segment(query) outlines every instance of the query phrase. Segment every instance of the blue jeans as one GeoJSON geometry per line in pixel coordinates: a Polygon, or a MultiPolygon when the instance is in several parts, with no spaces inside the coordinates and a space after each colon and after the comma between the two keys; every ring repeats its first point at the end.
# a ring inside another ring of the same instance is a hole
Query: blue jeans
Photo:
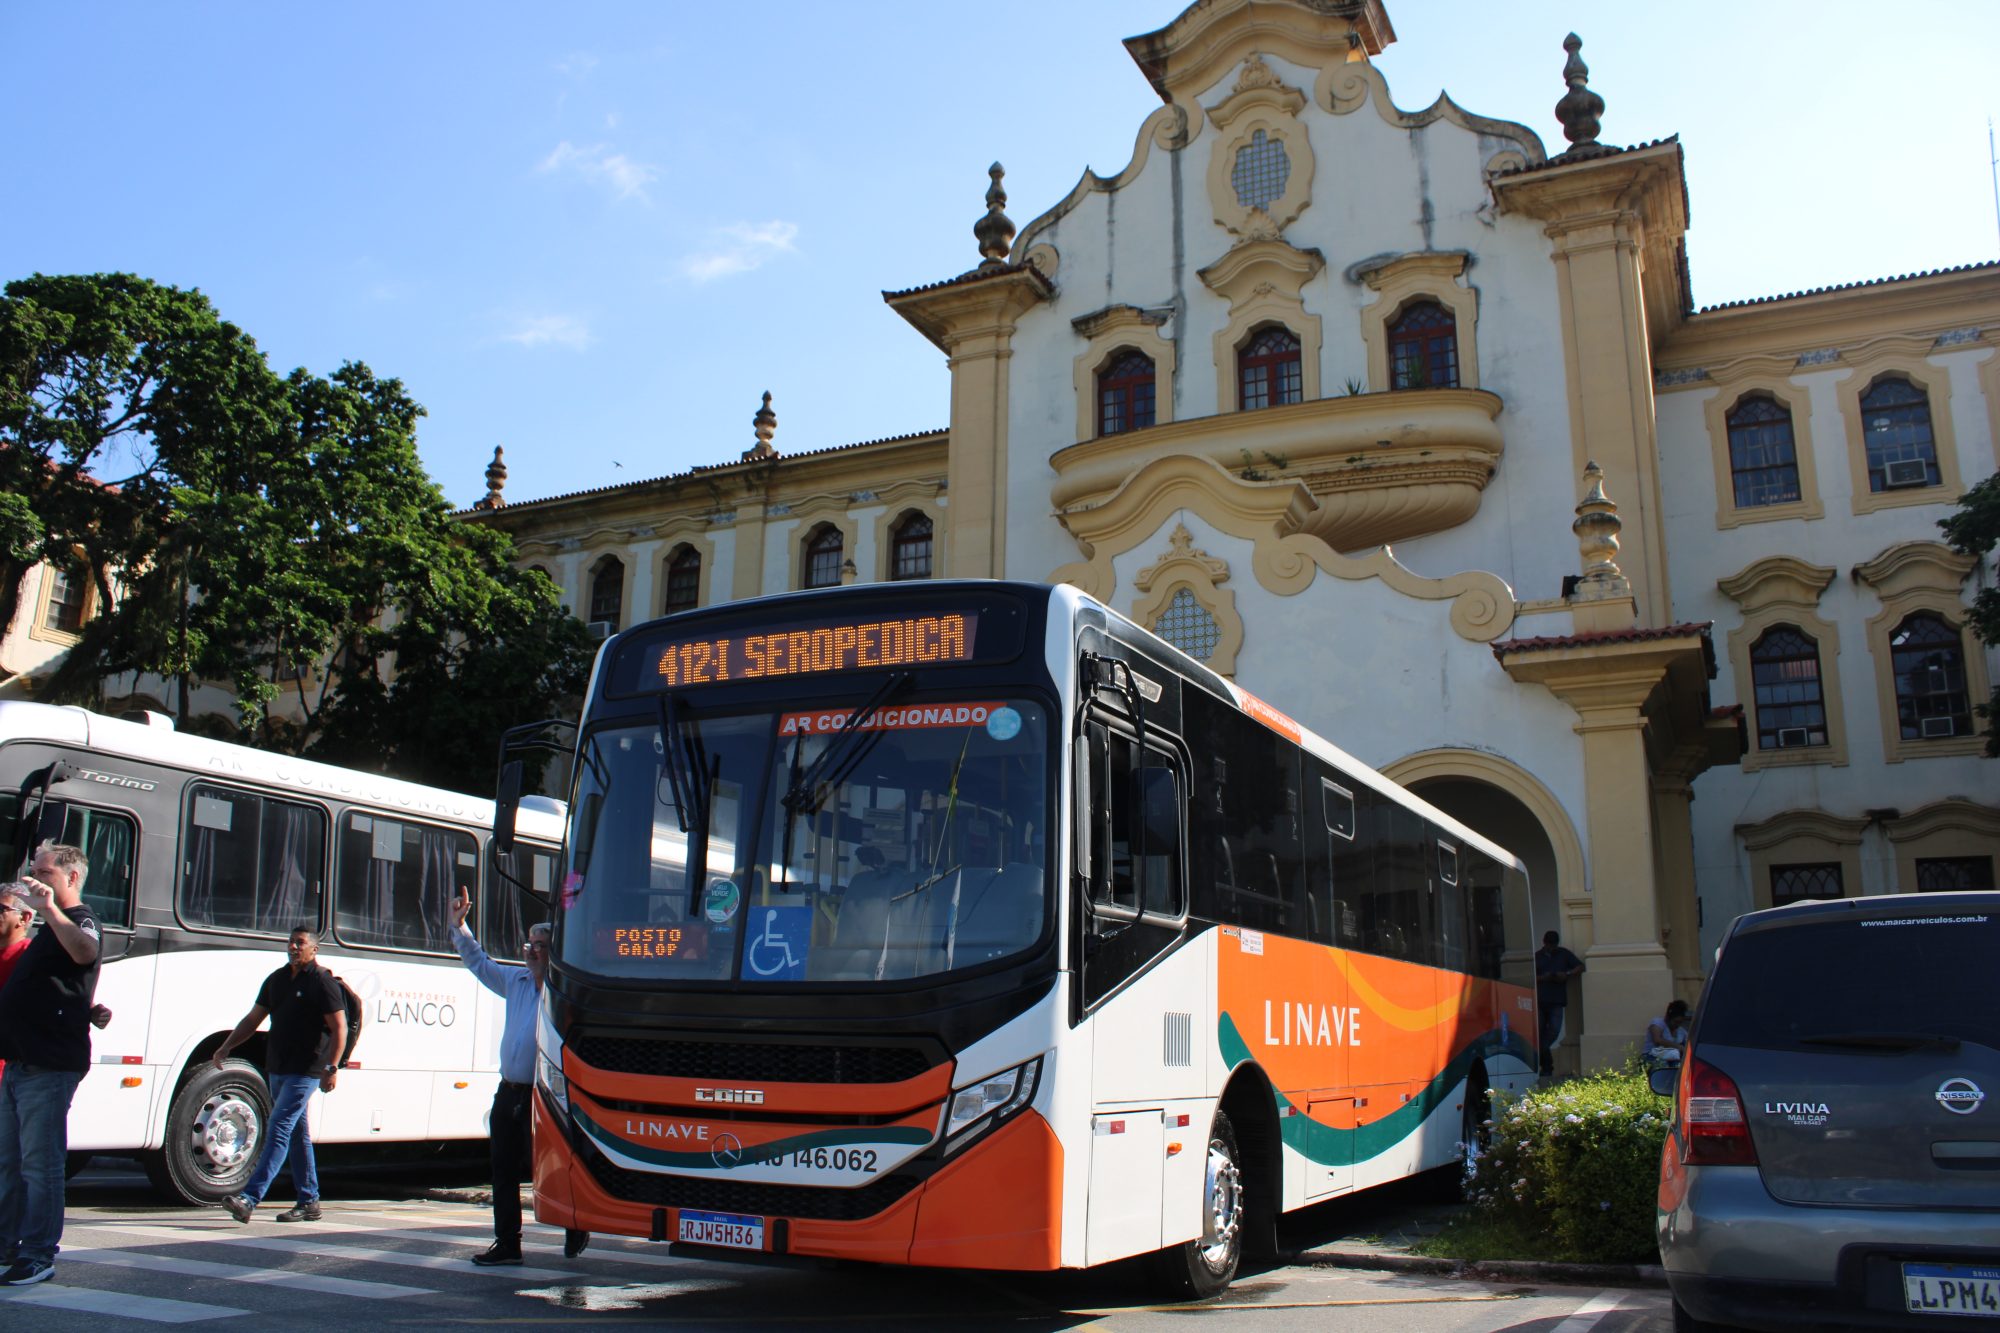
{"type": "Polygon", "coordinates": [[[297,1199],[301,1203],[318,1202],[319,1194],[315,1159],[305,1112],[312,1093],[319,1088],[320,1080],[310,1075],[272,1075],[273,1103],[266,1136],[256,1165],[242,1195],[254,1206],[263,1199],[288,1156],[297,1199]]]}
{"type": "Polygon", "coordinates": [[[83,1071],[63,1071],[10,1062],[0,1078],[0,1251],[14,1251],[19,1258],[54,1261],[64,1222],[67,1144],[67,1117],[73,1096],[84,1075],[83,1071]]]}

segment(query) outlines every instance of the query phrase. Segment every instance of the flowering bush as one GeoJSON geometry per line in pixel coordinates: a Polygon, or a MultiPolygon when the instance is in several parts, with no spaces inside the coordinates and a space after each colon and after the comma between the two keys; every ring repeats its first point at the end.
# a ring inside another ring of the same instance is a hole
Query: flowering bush
{"type": "Polygon", "coordinates": [[[1655,1219],[1659,1161],[1667,1127],[1668,1105],[1648,1088],[1643,1067],[1635,1060],[1623,1068],[1532,1090],[1515,1100],[1505,1101],[1496,1092],[1490,1144],[1471,1167],[1468,1194],[1478,1211],[1495,1222],[1549,1238],[1548,1258],[1574,1262],[1657,1262],[1655,1219]]]}

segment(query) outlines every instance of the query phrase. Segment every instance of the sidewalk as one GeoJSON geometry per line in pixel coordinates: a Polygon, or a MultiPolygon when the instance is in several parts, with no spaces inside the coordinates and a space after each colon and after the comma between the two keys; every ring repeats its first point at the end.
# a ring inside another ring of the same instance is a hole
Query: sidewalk
{"type": "Polygon", "coordinates": [[[1467,1261],[1413,1254],[1413,1246],[1438,1234],[1450,1219],[1464,1211],[1464,1205],[1413,1205],[1373,1219],[1367,1230],[1319,1239],[1293,1256],[1291,1262],[1301,1265],[1461,1277],[1485,1281],[1609,1287],[1665,1287],[1664,1271],[1659,1265],[1581,1264],[1531,1260],[1495,1260],[1467,1261]]]}

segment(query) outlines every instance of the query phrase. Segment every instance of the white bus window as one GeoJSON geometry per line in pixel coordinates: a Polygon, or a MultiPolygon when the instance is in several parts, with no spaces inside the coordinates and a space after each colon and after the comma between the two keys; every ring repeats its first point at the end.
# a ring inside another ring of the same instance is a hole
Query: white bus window
{"type": "Polygon", "coordinates": [[[220,787],[196,786],[190,793],[188,826],[184,832],[179,913],[188,925],[282,937],[298,926],[319,929],[326,828],[325,814],[317,808],[220,787]]]}
{"type": "Polygon", "coordinates": [[[468,833],[383,817],[348,814],[342,819],[335,887],[335,931],[343,943],[449,953],[450,904],[461,885],[470,886],[474,872],[465,868],[463,858],[471,857],[476,866],[477,844],[468,833]]]}
{"type": "Polygon", "coordinates": [[[132,920],[132,869],[135,841],[133,822],[125,816],[71,804],[65,812],[61,842],[84,849],[87,857],[87,870],[82,896],[102,925],[129,926],[132,920]]]}
{"type": "Polygon", "coordinates": [[[493,857],[481,922],[481,941],[489,956],[504,962],[520,962],[528,927],[550,920],[546,902],[554,888],[555,850],[517,842],[511,852],[493,857]],[[522,891],[521,885],[534,892],[535,898],[522,891]]]}

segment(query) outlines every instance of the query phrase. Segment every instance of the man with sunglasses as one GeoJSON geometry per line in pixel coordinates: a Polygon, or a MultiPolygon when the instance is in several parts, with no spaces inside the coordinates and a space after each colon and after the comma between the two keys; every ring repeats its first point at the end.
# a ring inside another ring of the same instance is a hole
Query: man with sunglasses
{"type": "MultiPolygon", "coordinates": [[[[550,926],[541,922],[530,927],[523,945],[524,969],[504,968],[485,953],[466,923],[472,906],[469,888],[462,886],[452,906],[454,928],[450,937],[463,963],[485,987],[503,998],[505,1009],[500,1049],[500,1083],[491,1107],[489,1127],[495,1234],[494,1244],[471,1260],[481,1266],[522,1265],[520,1185],[532,1176],[527,1166],[531,1143],[531,1102],[537,1055],[536,1019],[549,961],[550,926]]],[[[590,1236],[585,1230],[568,1229],[563,1253],[572,1258],[582,1253],[590,1236]]]]}

